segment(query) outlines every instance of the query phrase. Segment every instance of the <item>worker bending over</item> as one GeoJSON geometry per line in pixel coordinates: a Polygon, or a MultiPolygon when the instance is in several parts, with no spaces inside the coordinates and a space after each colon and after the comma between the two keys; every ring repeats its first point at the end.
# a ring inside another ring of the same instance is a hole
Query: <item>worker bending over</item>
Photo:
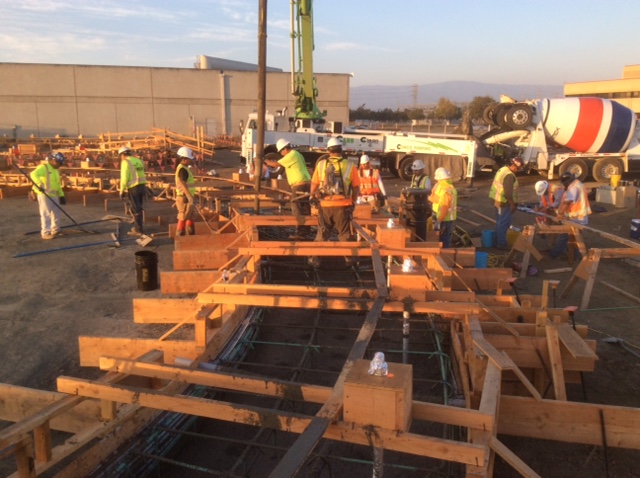
{"type": "Polygon", "coordinates": [[[65,163],[65,157],[61,152],[50,153],[47,158],[30,173],[30,178],[34,185],[32,189],[37,198],[41,223],[41,235],[42,239],[47,240],[53,239],[60,231],[59,220],[60,205],[66,204],[66,199],[63,191],[58,169],[65,163]]]}
{"type": "Polygon", "coordinates": [[[457,192],[451,180],[451,175],[449,171],[442,167],[440,167],[435,170],[434,178],[437,182],[432,191],[429,200],[432,204],[432,208],[435,221],[435,229],[439,231],[439,240],[445,249],[451,247],[451,236],[454,222],[457,218],[457,192]]]}

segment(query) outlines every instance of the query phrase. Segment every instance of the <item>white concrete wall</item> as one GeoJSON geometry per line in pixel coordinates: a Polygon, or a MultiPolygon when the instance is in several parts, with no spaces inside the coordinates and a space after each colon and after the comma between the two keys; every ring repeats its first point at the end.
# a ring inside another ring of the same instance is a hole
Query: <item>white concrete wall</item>
{"type": "MultiPolygon", "coordinates": [[[[147,131],[153,128],[166,128],[181,134],[192,134],[192,125],[205,126],[209,134],[239,135],[238,122],[257,108],[257,72],[245,71],[225,71],[222,76],[219,70],[131,67],[0,63],[0,133],[12,137],[15,125],[18,138],[25,138],[32,134],[41,137],[52,137],[56,135],[75,137],[81,134],[87,137],[109,132],[116,133],[147,131]],[[223,95],[226,99],[223,111],[223,95]]],[[[349,111],[349,74],[317,74],[319,94],[319,109],[328,111],[330,120],[347,122],[349,111]]],[[[267,110],[274,113],[286,107],[289,113],[293,112],[294,99],[290,93],[290,73],[267,73],[267,110]]]]}

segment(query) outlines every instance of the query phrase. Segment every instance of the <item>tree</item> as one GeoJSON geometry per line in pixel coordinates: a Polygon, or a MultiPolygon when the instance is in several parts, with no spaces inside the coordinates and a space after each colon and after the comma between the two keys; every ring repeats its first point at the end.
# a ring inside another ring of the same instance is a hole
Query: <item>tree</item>
{"type": "Polygon", "coordinates": [[[452,119],[456,119],[461,117],[461,109],[457,106],[450,100],[444,97],[441,97],[438,102],[435,109],[434,114],[436,118],[449,120],[452,119]]]}
{"type": "Polygon", "coordinates": [[[410,120],[422,120],[426,118],[426,117],[423,110],[421,109],[406,109],[405,112],[407,116],[410,120]]]}
{"type": "Polygon", "coordinates": [[[483,118],[483,113],[486,107],[490,104],[496,103],[498,101],[490,96],[475,96],[472,100],[468,105],[468,109],[472,120],[477,120],[483,118]]]}

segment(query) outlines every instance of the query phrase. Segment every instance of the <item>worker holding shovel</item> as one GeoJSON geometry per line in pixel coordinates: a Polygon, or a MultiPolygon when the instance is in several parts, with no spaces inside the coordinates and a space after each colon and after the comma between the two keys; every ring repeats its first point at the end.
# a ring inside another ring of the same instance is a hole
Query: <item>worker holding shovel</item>
{"type": "Polygon", "coordinates": [[[31,172],[30,177],[33,184],[32,193],[35,193],[38,203],[41,222],[41,235],[42,239],[47,240],[53,239],[60,231],[60,205],[66,204],[66,201],[61,182],[58,170],[65,162],[65,156],[61,153],[50,153],[46,160],[39,165],[31,172]]]}
{"type": "Polygon", "coordinates": [[[195,232],[194,226],[195,206],[194,196],[196,191],[195,186],[195,180],[191,170],[194,159],[193,153],[191,149],[187,147],[181,147],[177,153],[180,162],[177,167],[175,172],[176,194],[176,205],[178,212],[177,218],[178,222],[176,235],[181,236],[185,235],[185,230],[187,235],[193,235],[195,232]]]}

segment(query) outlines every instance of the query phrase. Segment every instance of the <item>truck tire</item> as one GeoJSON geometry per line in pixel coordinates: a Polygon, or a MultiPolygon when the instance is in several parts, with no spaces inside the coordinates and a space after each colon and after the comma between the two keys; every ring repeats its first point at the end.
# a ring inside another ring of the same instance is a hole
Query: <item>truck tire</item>
{"type": "Polygon", "coordinates": [[[581,158],[569,158],[559,165],[559,173],[560,175],[567,171],[570,172],[578,179],[583,183],[589,173],[589,169],[586,161],[581,158]]]}
{"type": "Polygon", "coordinates": [[[507,112],[505,116],[507,125],[514,130],[518,130],[527,128],[531,124],[532,120],[532,113],[531,108],[527,105],[517,105],[510,108],[507,112]]]}
{"type": "Polygon", "coordinates": [[[597,160],[593,166],[592,171],[593,178],[600,183],[610,183],[611,177],[614,174],[622,174],[623,170],[622,162],[618,158],[607,157],[597,160]]]}
{"type": "Polygon", "coordinates": [[[412,166],[414,160],[413,156],[408,155],[403,158],[400,163],[398,170],[398,174],[401,179],[406,180],[411,180],[413,175],[412,166]]]}
{"type": "Polygon", "coordinates": [[[507,111],[511,108],[511,104],[507,104],[501,103],[503,104],[498,104],[494,110],[494,120],[497,125],[501,128],[506,129],[504,128],[509,128],[507,121],[507,111]]]}

